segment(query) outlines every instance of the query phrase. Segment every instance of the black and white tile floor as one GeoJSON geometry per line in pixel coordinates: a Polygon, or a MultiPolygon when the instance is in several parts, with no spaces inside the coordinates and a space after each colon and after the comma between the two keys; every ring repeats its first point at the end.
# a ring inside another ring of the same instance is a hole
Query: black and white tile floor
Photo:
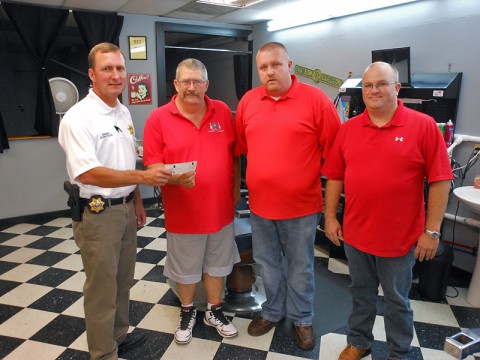
{"type": "MultiPolygon", "coordinates": [[[[82,289],[84,278],[80,256],[74,241],[70,218],[59,217],[21,223],[10,223],[0,221],[0,358],[10,360],[29,359],[88,359],[82,302],[82,289]]],[[[192,342],[185,346],[176,345],[172,338],[178,319],[178,301],[163,275],[163,266],[166,254],[166,243],[163,216],[159,210],[153,209],[148,211],[147,225],[138,231],[138,250],[135,277],[136,282],[131,291],[131,331],[144,331],[149,341],[142,346],[124,355],[126,359],[262,359],[275,360],[298,359],[336,359],[345,345],[345,327],[321,336],[314,350],[305,351],[296,347],[294,341],[277,329],[259,338],[250,337],[246,330],[253,314],[229,314],[239,331],[239,336],[232,339],[223,339],[200,321],[196,325],[192,342]]],[[[430,302],[421,298],[414,283],[410,297],[415,316],[414,359],[454,359],[443,351],[444,338],[455,334],[462,329],[480,327],[480,309],[470,307],[464,299],[471,275],[452,268],[446,300],[439,302],[430,302]]],[[[386,349],[382,315],[378,315],[374,330],[375,340],[369,359],[385,359],[386,349]]],[[[327,249],[317,247],[316,254],[331,271],[348,274],[346,262],[330,257],[327,249]]],[[[480,359],[480,354],[475,355],[467,359],[480,359]]],[[[200,320],[203,312],[197,314],[200,320]]]]}

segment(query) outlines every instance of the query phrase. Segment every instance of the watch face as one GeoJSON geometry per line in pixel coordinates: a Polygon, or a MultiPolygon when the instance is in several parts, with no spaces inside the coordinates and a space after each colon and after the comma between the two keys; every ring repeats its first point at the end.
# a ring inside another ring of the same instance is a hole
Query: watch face
{"type": "Polygon", "coordinates": [[[432,231],[426,230],[427,235],[428,235],[433,238],[436,239],[438,239],[440,237],[440,233],[436,231],[432,231]]]}

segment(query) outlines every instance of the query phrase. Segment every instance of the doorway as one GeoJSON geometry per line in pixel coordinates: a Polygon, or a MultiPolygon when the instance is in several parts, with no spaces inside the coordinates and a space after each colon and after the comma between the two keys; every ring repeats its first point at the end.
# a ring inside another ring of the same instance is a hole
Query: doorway
{"type": "Polygon", "coordinates": [[[234,114],[239,100],[244,93],[251,88],[252,70],[252,43],[250,30],[243,30],[179,24],[163,23],[157,22],[156,27],[157,55],[158,105],[160,106],[170,101],[175,92],[173,84],[176,68],[179,62],[187,58],[195,58],[203,62],[207,69],[210,83],[207,95],[212,98],[225,102],[234,114]]]}

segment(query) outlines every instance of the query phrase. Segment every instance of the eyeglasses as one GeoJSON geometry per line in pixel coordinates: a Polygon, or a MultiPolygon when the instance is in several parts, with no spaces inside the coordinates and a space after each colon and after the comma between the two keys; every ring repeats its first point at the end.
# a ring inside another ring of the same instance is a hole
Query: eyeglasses
{"type": "Polygon", "coordinates": [[[380,91],[387,87],[387,86],[392,84],[396,84],[398,82],[380,82],[376,84],[364,84],[363,83],[362,88],[367,91],[371,91],[374,87],[380,91]]]}
{"type": "Polygon", "coordinates": [[[199,88],[204,85],[206,81],[204,79],[203,81],[199,80],[176,80],[178,84],[185,88],[189,88],[193,83],[194,88],[199,88]]]}

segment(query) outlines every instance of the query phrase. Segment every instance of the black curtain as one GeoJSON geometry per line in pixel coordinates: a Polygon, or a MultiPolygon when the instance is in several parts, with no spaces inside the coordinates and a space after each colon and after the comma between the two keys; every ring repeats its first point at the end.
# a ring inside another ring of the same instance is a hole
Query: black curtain
{"type": "Polygon", "coordinates": [[[233,58],[234,62],[234,74],[236,94],[238,99],[240,100],[246,92],[252,88],[252,76],[250,64],[251,62],[251,55],[243,54],[235,55],[233,58]]]}
{"type": "Polygon", "coordinates": [[[1,113],[0,114],[0,153],[3,153],[4,148],[5,149],[9,149],[9,147],[8,138],[5,130],[3,121],[1,113]]]}
{"type": "Polygon", "coordinates": [[[109,42],[119,46],[119,37],[123,24],[124,17],[112,13],[110,14],[97,13],[78,11],[72,11],[81,35],[89,51],[92,48],[96,45],[103,42],[109,42]]]}
{"type": "Polygon", "coordinates": [[[68,10],[63,10],[51,8],[9,3],[2,2],[2,5],[11,22],[14,26],[28,49],[38,63],[40,68],[40,72],[38,81],[35,118],[35,123],[34,127],[40,135],[58,136],[59,118],[56,113],[48,77],[45,67],[48,60],[52,52],[57,38],[65,24],[68,16],[68,10]]]}

